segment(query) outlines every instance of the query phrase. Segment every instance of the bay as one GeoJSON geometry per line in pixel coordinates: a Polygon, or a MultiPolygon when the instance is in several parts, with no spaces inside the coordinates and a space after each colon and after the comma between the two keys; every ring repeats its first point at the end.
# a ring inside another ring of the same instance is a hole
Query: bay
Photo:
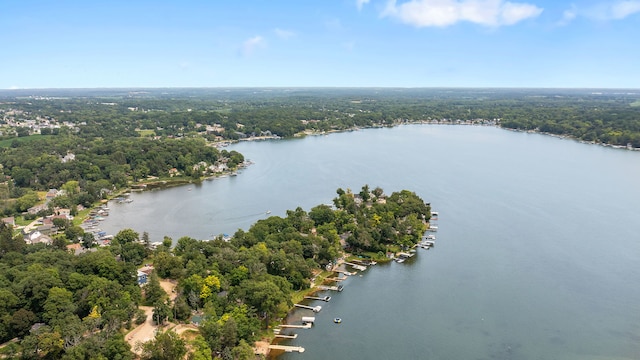
{"type": "Polygon", "coordinates": [[[257,220],[300,206],[306,210],[318,204],[331,202],[337,187],[358,191],[363,184],[382,187],[386,192],[411,189],[440,212],[436,248],[421,252],[409,263],[376,266],[346,281],[344,290],[323,306],[313,329],[298,331],[298,339],[284,343],[305,347],[305,354],[285,354],[281,358],[327,359],[390,359],[640,359],[640,288],[636,285],[640,274],[640,243],[636,225],[640,219],[640,154],[541,135],[508,131],[492,127],[412,125],[269,142],[245,142],[232,146],[255,163],[239,175],[176,188],[132,194],[132,204],[110,204],[111,214],[101,227],[112,234],[125,227],[149,232],[152,241],[160,241],[165,234],[175,239],[185,235],[202,239],[248,227],[257,220]],[[333,317],[342,317],[342,324],[333,324],[333,317]]]}

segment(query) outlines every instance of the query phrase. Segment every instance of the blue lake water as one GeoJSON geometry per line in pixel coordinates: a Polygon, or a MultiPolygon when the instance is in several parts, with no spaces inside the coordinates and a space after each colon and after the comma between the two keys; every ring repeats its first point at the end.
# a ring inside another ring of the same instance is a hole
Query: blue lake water
{"type": "Polygon", "coordinates": [[[240,143],[232,147],[256,163],[235,176],[170,189],[132,194],[132,204],[111,204],[111,214],[101,227],[111,233],[128,227],[149,233],[152,241],[160,241],[165,234],[175,239],[185,235],[201,239],[247,227],[270,211],[274,216],[299,206],[307,210],[318,204],[331,202],[337,187],[358,189],[364,184],[382,187],[387,193],[403,189],[413,190],[439,212],[436,248],[421,252],[409,262],[375,266],[345,281],[345,290],[323,305],[313,329],[297,331],[299,338],[283,343],[305,347],[305,354],[284,354],[283,359],[358,359],[639,359],[640,355],[640,240],[637,225],[640,221],[640,152],[620,150],[535,134],[508,131],[491,127],[411,125],[392,128],[372,129],[292,140],[240,143]],[[333,324],[333,317],[342,317],[343,324],[333,324]]]}

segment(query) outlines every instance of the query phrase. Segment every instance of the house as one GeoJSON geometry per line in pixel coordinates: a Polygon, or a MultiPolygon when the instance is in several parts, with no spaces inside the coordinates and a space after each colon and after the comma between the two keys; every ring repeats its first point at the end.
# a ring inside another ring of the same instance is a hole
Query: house
{"type": "Polygon", "coordinates": [[[138,269],[137,272],[137,281],[140,286],[146,284],[150,275],[153,271],[154,270],[153,266],[147,264],[143,267],[138,269]]]}
{"type": "Polygon", "coordinates": [[[45,198],[47,202],[51,200],[59,195],[59,191],[56,189],[50,189],[47,193],[45,198]]]}
{"type": "Polygon", "coordinates": [[[40,205],[36,205],[28,209],[27,212],[34,215],[40,212],[41,211],[47,210],[48,206],[45,204],[38,204],[40,205]]]}
{"type": "Polygon", "coordinates": [[[148,276],[146,273],[139,270],[137,272],[137,282],[139,286],[146,284],[148,280],[148,276]]]}
{"type": "Polygon", "coordinates": [[[60,208],[56,210],[56,211],[59,216],[64,216],[69,220],[73,220],[73,216],[71,216],[71,210],[66,208],[60,208]]]}
{"type": "Polygon", "coordinates": [[[67,153],[63,158],[62,156],[61,162],[64,163],[75,160],[75,154],[71,153],[67,153]]]}
{"type": "Polygon", "coordinates": [[[47,245],[51,245],[54,241],[48,236],[43,234],[39,231],[36,230],[28,234],[24,239],[27,244],[31,245],[39,243],[43,243],[47,245]]]}
{"type": "Polygon", "coordinates": [[[179,173],[177,169],[178,168],[171,168],[168,172],[170,177],[177,176],[179,173]]]}
{"type": "Polygon", "coordinates": [[[81,244],[77,243],[75,244],[71,244],[66,246],[66,249],[71,253],[75,255],[77,255],[82,252],[82,248],[81,244]]]}
{"type": "Polygon", "coordinates": [[[2,218],[2,222],[8,225],[14,226],[15,228],[15,218],[13,217],[5,217],[7,218],[2,218]]]}
{"type": "Polygon", "coordinates": [[[52,224],[44,224],[42,225],[37,227],[36,230],[37,231],[44,235],[48,235],[56,233],[58,229],[52,224]]]}

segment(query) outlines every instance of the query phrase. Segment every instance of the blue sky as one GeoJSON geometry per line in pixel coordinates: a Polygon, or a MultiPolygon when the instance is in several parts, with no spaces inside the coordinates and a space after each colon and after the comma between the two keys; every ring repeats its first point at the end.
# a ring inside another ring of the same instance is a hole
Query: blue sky
{"type": "Polygon", "coordinates": [[[640,88],[640,0],[326,0],[214,0],[136,1],[0,0],[0,89],[21,88],[151,87],[291,87],[295,86],[378,87],[547,87],[640,88]]]}

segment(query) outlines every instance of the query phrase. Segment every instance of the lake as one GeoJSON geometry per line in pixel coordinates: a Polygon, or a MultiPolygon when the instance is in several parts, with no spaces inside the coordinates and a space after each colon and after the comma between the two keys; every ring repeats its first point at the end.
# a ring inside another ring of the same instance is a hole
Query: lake
{"type": "MultiPolygon", "coordinates": [[[[436,247],[430,251],[421,250],[409,263],[378,265],[344,282],[345,290],[334,295],[317,316],[313,329],[297,331],[298,339],[282,343],[305,347],[305,354],[284,354],[281,359],[390,359],[639,359],[640,353],[640,239],[637,228],[640,218],[640,152],[621,150],[536,134],[508,131],[492,127],[429,125],[409,125],[392,128],[371,129],[298,139],[262,142],[244,142],[231,147],[255,163],[237,176],[205,181],[201,184],[132,194],[132,204],[110,204],[111,214],[100,226],[111,234],[128,227],[149,233],[152,241],[160,241],[165,234],[175,240],[184,235],[202,239],[247,228],[257,220],[272,215],[284,215],[286,210],[300,206],[308,211],[314,205],[331,202],[338,187],[358,191],[363,184],[382,187],[387,193],[404,189],[413,190],[439,212],[436,247]],[[341,316],[343,323],[334,325],[332,318],[341,316]]],[[[295,315],[311,315],[304,310],[295,315]]]]}

